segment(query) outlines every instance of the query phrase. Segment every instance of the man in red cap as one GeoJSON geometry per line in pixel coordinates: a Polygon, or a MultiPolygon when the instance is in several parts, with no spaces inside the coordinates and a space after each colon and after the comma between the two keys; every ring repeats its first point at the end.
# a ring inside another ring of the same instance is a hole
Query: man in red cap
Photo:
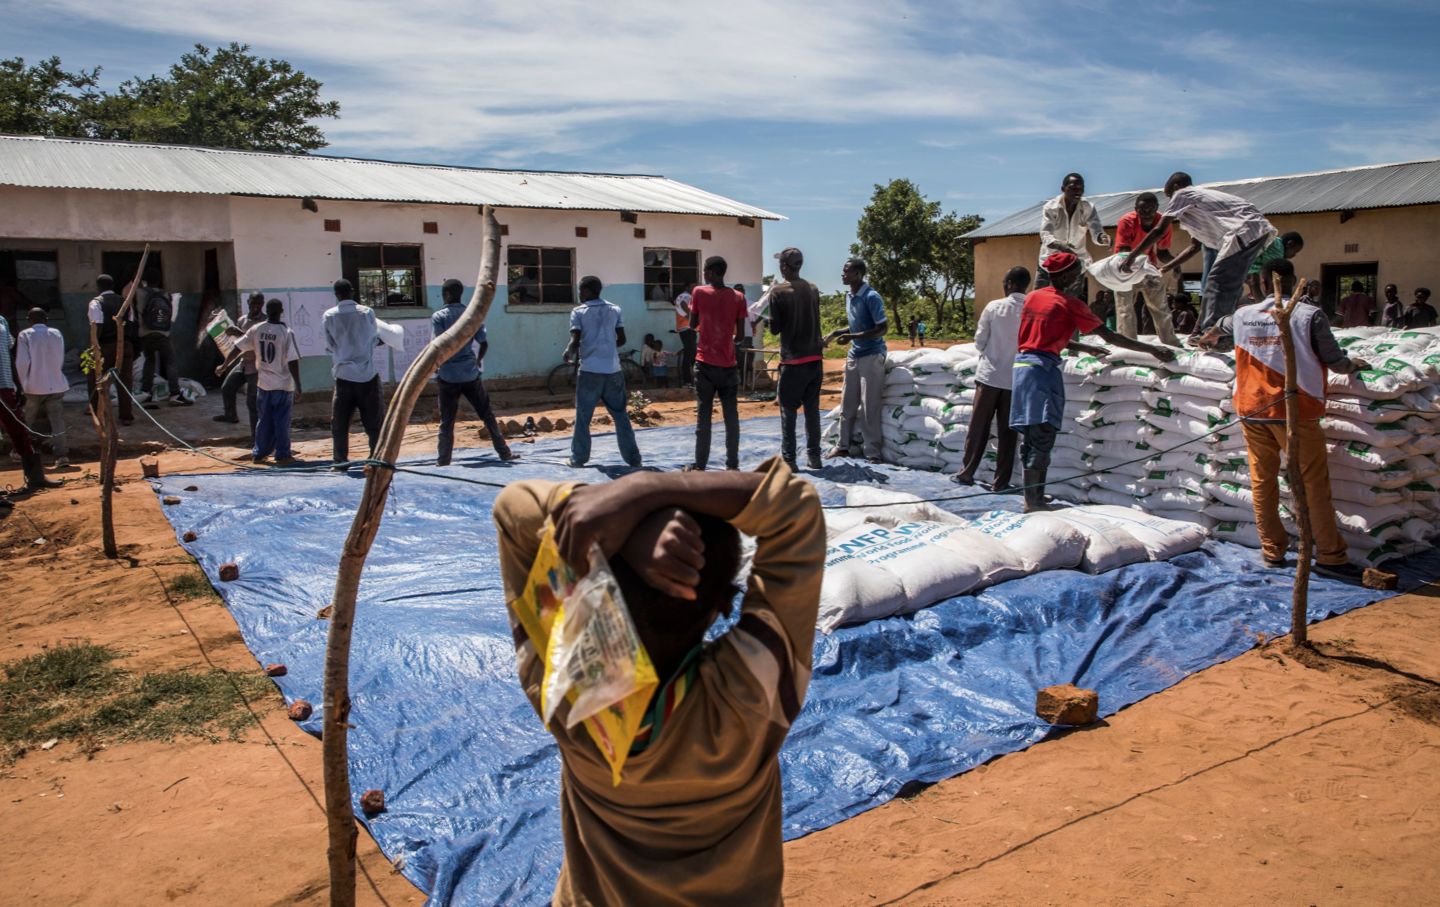
{"type": "Polygon", "coordinates": [[[1111,345],[1151,354],[1162,361],[1171,361],[1175,353],[1168,347],[1135,341],[1107,328],[1083,300],[1072,295],[1084,272],[1079,258],[1069,251],[1050,254],[1041,265],[1050,278],[1050,285],[1027,294],[1022,311],[1013,376],[1010,423],[1021,435],[1025,512],[1049,510],[1043,493],[1050,457],[1061,425],[1066,401],[1059,352],[1065,349],[1104,357],[1106,350],[1072,341],[1076,333],[1092,333],[1111,345]]]}

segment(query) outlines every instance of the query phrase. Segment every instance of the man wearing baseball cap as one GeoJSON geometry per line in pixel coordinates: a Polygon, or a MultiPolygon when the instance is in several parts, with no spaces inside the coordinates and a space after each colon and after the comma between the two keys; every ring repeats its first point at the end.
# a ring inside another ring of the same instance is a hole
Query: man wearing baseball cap
{"type": "Polygon", "coordinates": [[[1165,362],[1174,359],[1174,352],[1168,347],[1135,341],[1107,328],[1083,300],[1072,295],[1084,273],[1081,260],[1072,252],[1057,252],[1046,257],[1041,266],[1049,277],[1050,285],[1030,292],[1024,299],[1013,375],[1010,426],[1021,434],[1025,513],[1050,510],[1044,496],[1046,475],[1056,437],[1063,422],[1065,396],[1060,354],[1063,349],[1104,357],[1106,350],[1072,341],[1076,333],[1092,333],[1112,346],[1148,353],[1165,362]]]}
{"type": "Polygon", "coordinates": [[[807,464],[810,469],[821,469],[820,395],[823,379],[823,342],[821,338],[819,296],[817,287],[799,276],[804,254],[797,248],[789,247],[776,254],[782,281],[770,290],[770,327],[780,337],[781,355],[777,394],[782,416],[782,458],[792,470],[796,468],[797,445],[796,432],[797,413],[803,408],[805,416],[807,464]]]}

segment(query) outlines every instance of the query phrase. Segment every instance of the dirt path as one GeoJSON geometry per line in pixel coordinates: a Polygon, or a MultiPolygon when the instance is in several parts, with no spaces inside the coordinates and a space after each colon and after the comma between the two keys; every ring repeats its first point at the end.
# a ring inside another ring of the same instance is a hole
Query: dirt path
{"type": "MultiPolygon", "coordinates": [[[[1065,735],[786,846],[787,898],[791,904],[1330,904],[1425,903],[1440,885],[1434,842],[1440,839],[1440,802],[1432,791],[1440,763],[1440,596],[1404,596],[1325,623],[1311,631],[1333,657],[1302,665],[1272,646],[1200,673],[1091,729],[1065,735]]],[[[72,742],[26,753],[0,769],[0,800],[11,833],[3,871],[6,903],[123,904],[323,904],[326,884],[319,742],[294,728],[273,698],[253,705],[259,720],[240,742],[122,743],[87,753],[72,742]]],[[[88,477],[24,500],[0,524],[0,566],[7,590],[0,602],[4,662],[65,642],[88,640],[121,648],[130,671],[258,669],[219,600],[167,595],[166,584],[194,568],[131,459],[122,462],[117,529],[124,557],[113,563],[99,556],[98,487],[88,477]]],[[[362,903],[419,904],[424,899],[361,834],[362,903]]],[[[498,400],[505,415],[566,416],[564,409],[509,395],[498,400]]],[[[329,435],[318,427],[301,433],[300,454],[324,458],[329,435]]],[[[203,462],[187,453],[164,453],[162,471],[195,471],[203,462]]],[[[406,452],[432,450],[434,425],[416,424],[406,452]]],[[[689,401],[657,403],[667,421],[689,421],[689,401]]],[[[764,403],[746,405],[749,416],[775,412],[764,403]]],[[[460,431],[460,446],[475,444],[468,425],[460,431]]],[[[79,464],[71,478],[92,473],[94,464],[79,464]]],[[[0,482],[16,484],[20,476],[0,470],[0,482]]]]}

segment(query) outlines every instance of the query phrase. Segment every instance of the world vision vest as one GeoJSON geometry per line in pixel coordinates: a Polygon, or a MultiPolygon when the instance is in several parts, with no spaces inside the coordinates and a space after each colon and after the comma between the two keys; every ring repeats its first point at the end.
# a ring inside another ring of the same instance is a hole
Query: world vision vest
{"type": "MultiPolygon", "coordinates": [[[[1273,315],[1274,299],[1269,299],[1237,309],[1233,316],[1236,369],[1234,403],[1237,414],[1243,418],[1262,421],[1284,421],[1286,417],[1284,396],[1285,384],[1285,365],[1279,326],[1273,315]]],[[[1300,419],[1319,420],[1325,413],[1325,392],[1327,381],[1327,370],[1316,354],[1310,339],[1312,323],[1320,311],[1316,306],[1301,302],[1294,307],[1290,320],[1295,355],[1300,419]]]]}

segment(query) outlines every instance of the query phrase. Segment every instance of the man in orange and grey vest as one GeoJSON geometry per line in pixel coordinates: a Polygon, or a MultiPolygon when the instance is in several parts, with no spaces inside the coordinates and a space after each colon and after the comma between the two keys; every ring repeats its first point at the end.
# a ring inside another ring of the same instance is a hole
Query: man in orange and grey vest
{"type": "MultiPolygon", "coordinates": [[[[1266,297],[1260,302],[1238,308],[1233,315],[1224,318],[1201,338],[1201,346],[1213,346],[1223,336],[1233,336],[1236,365],[1234,407],[1241,419],[1249,457],[1256,522],[1266,567],[1285,567],[1289,538],[1279,514],[1278,478],[1282,453],[1288,445],[1285,399],[1285,365],[1279,326],[1273,315],[1275,283],[1287,301],[1296,286],[1293,263],[1281,258],[1267,264],[1260,276],[1266,297]]],[[[1367,362],[1346,356],[1336,341],[1323,311],[1310,303],[1298,302],[1289,320],[1295,353],[1299,410],[1299,470],[1306,492],[1315,547],[1315,572],[1326,577],[1359,582],[1362,572],[1348,561],[1347,545],[1339,531],[1332,502],[1326,444],[1320,421],[1325,413],[1327,370],[1346,374],[1370,368],[1367,362]]]]}

